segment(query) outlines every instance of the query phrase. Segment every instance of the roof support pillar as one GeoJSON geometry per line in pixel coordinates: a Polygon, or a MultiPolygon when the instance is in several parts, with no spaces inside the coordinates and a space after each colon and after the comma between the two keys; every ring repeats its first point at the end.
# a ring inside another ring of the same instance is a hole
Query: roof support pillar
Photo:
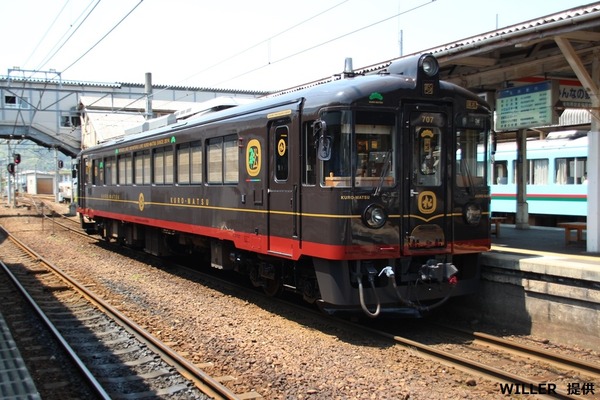
{"type": "Polygon", "coordinates": [[[599,204],[600,198],[600,164],[599,160],[600,156],[600,92],[597,84],[600,80],[600,55],[595,51],[592,66],[592,76],[588,73],[580,59],[568,40],[561,37],[555,37],[555,41],[576,75],[588,93],[591,99],[592,107],[590,111],[592,115],[591,124],[591,130],[588,136],[588,146],[587,169],[588,176],[587,213],[587,252],[600,252],[600,208],[599,204]]]}

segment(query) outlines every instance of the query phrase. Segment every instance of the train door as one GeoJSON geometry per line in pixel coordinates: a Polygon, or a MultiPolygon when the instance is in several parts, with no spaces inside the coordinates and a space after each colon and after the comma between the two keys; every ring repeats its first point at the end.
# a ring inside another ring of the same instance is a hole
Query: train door
{"type": "Polygon", "coordinates": [[[448,173],[447,157],[452,142],[447,110],[441,108],[424,111],[423,107],[412,106],[404,108],[404,124],[405,134],[408,140],[405,152],[407,170],[406,174],[407,190],[409,200],[404,207],[404,215],[408,217],[404,221],[403,253],[408,254],[416,254],[432,250],[438,252],[451,249],[451,228],[449,196],[447,192],[451,186],[448,173]]]}
{"type": "Polygon", "coordinates": [[[298,237],[298,186],[293,176],[291,153],[292,142],[291,137],[291,121],[288,117],[284,119],[273,121],[269,127],[269,145],[270,151],[267,196],[268,218],[268,251],[282,255],[292,256],[298,237]]]}

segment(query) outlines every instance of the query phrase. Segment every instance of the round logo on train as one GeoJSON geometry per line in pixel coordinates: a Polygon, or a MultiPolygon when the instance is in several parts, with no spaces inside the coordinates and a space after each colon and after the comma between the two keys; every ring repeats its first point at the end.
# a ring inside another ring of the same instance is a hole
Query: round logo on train
{"type": "Polygon", "coordinates": [[[425,191],[420,193],[418,199],[418,208],[421,213],[425,214],[429,214],[433,213],[436,209],[437,205],[437,199],[435,193],[429,191],[425,191]]]}
{"type": "Polygon", "coordinates": [[[261,159],[262,161],[261,152],[261,147],[260,143],[257,139],[253,139],[248,142],[246,149],[246,166],[248,175],[254,177],[260,174],[261,167],[261,159]]]}

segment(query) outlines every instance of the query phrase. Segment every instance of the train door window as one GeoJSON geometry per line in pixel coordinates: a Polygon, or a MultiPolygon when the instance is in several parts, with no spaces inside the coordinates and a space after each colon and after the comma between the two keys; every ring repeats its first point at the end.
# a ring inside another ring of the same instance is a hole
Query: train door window
{"type": "Polygon", "coordinates": [[[190,183],[190,148],[189,144],[183,144],[178,146],[177,151],[177,173],[178,177],[176,182],[181,185],[186,185],[190,183]]]}
{"type": "Polygon", "coordinates": [[[549,159],[533,159],[528,161],[528,177],[527,184],[532,185],[547,185],[549,172],[548,168],[549,164],[549,159]]]}
{"type": "Polygon", "coordinates": [[[203,179],[203,168],[202,145],[200,141],[192,143],[190,148],[191,164],[191,184],[197,184],[202,183],[203,179]]]}
{"type": "Polygon", "coordinates": [[[316,160],[317,148],[314,136],[314,131],[312,125],[314,121],[311,121],[304,124],[304,135],[302,145],[302,151],[304,162],[303,166],[302,183],[305,185],[316,185],[316,160]]]}
{"type": "Polygon", "coordinates": [[[495,161],[493,165],[493,184],[504,185],[508,184],[508,171],[507,167],[508,163],[507,161],[495,161]]]}
{"type": "Polygon", "coordinates": [[[486,176],[486,164],[484,160],[486,154],[486,133],[477,129],[462,129],[457,131],[456,168],[456,178],[457,186],[461,187],[482,186],[487,185],[486,176]]]}
{"type": "Polygon", "coordinates": [[[276,149],[275,158],[275,179],[278,181],[286,181],[288,178],[289,169],[288,150],[288,130],[287,126],[278,126],[275,131],[275,141],[274,148],[276,149]]]}
{"type": "Polygon", "coordinates": [[[117,183],[117,173],[116,162],[115,157],[109,157],[105,159],[105,185],[109,186],[112,185],[116,185],[117,183]]]}
{"type": "Polygon", "coordinates": [[[167,184],[174,184],[174,153],[172,147],[167,147],[164,151],[164,170],[165,174],[164,183],[167,184]]]}
{"type": "Polygon", "coordinates": [[[572,157],[570,158],[557,158],[555,161],[555,170],[556,172],[555,183],[559,185],[584,184],[587,182],[587,157],[572,157]]]}
{"type": "Polygon", "coordinates": [[[239,154],[238,139],[237,135],[232,135],[224,138],[224,147],[223,145],[224,157],[223,155],[224,163],[223,167],[224,169],[224,183],[231,184],[238,183],[239,179],[239,154]]]}
{"type": "Polygon", "coordinates": [[[159,185],[164,184],[164,148],[159,148],[154,150],[153,161],[154,179],[153,183],[159,185]]]}
{"type": "Polygon", "coordinates": [[[223,145],[222,138],[213,138],[208,141],[207,152],[207,175],[208,183],[213,184],[218,184],[222,183],[223,179],[223,173],[222,169],[223,165],[223,152],[222,147],[223,145]]]}
{"type": "Polygon", "coordinates": [[[132,160],[130,154],[127,154],[118,156],[118,185],[131,185],[132,181],[132,160]]]}

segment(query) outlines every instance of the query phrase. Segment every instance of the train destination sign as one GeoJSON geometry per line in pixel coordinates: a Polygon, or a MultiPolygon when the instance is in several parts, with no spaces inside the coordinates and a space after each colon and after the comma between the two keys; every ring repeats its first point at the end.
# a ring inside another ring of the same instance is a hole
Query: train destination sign
{"type": "Polygon", "coordinates": [[[538,83],[501,90],[496,93],[496,122],[495,130],[500,131],[513,130],[518,129],[551,125],[558,123],[558,116],[553,109],[558,99],[558,83],[554,81],[545,81],[538,83]]]}

